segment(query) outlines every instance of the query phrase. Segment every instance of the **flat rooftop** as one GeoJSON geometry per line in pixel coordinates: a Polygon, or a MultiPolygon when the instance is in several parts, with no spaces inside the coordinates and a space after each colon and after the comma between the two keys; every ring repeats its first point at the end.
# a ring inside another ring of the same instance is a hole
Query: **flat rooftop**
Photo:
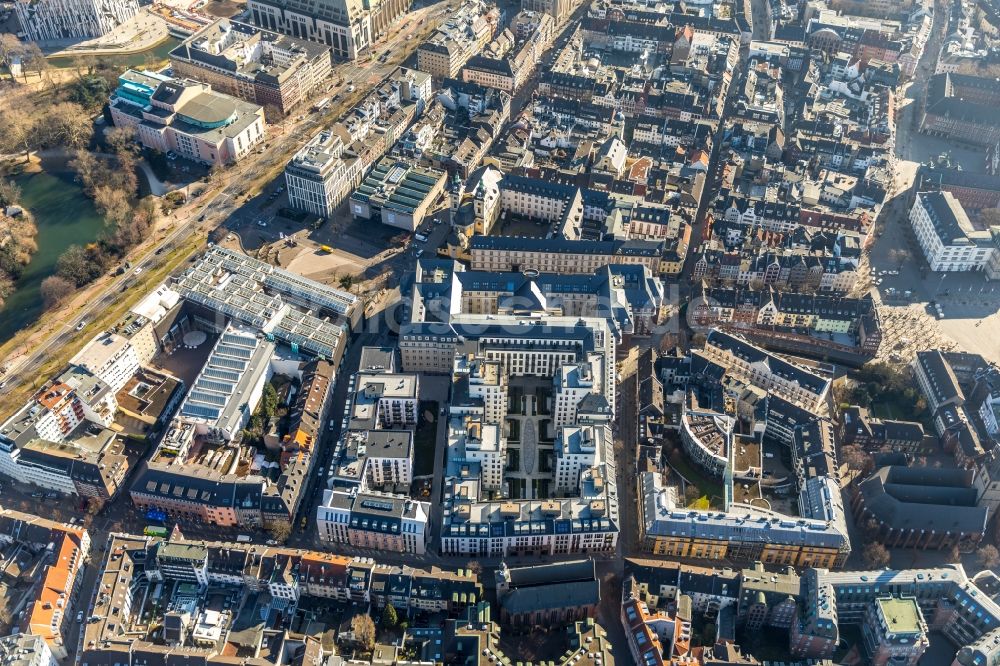
{"type": "Polygon", "coordinates": [[[915,600],[911,598],[891,597],[893,598],[881,598],[876,601],[890,631],[894,633],[922,633],[924,629],[924,623],[918,606],[915,600]]]}

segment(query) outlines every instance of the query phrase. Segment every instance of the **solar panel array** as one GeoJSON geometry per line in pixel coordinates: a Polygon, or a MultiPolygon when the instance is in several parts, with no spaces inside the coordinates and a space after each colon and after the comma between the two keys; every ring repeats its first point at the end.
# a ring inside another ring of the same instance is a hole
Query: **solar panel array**
{"type": "Polygon", "coordinates": [[[208,359],[200,375],[196,380],[181,409],[181,416],[209,420],[217,420],[232,397],[259,343],[256,337],[236,333],[229,331],[223,334],[208,359]]]}

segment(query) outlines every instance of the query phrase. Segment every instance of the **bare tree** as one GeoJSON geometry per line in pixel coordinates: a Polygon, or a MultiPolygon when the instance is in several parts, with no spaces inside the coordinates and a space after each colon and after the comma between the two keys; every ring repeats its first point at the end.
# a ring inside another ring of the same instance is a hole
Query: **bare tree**
{"type": "Polygon", "coordinates": [[[14,34],[8,33],[0,33],[0,61],[6,62],[11,76],[11,80],[15,80],[13,71],[12,62],[16,57],[21,57],[24,51],[24,45],[14,34]]]}
{"type": "Polygon", "coordinates": [[[51,105],[44,115],[45,122],[40,126],[38,140],[46,146],[59,146],[73,148],[83,148],[89,143],[93,135],[93,124],[87,112],[78,104],[71,102],[62,102],[51,105]]]}
{"type": "Polygon", "coordinates": [[[269,533],[276,542],[283,543],[291,536],[292,530],[292,525],[288,522],[278,522],[272,524],[268,529],[269,533]]]}
{"type": "Polygon", "coordinates": [[[999,551],[995,545],[988,544],[979,548],[976,553],[978,562],[986,569],[995,569],[1000,563],[1000,549],[999,551]]]}
{"type": "Polygon", "coordinates": [[[15,204],[19,202],[22,194],[22,190],[16,182],[12,180],[5,180],[0,179],[0,205],[5,206],[15,204]]]}
{"type": "Polygon", "coordinates": [[[136,137],[136,132],[134,128],[128,127],[114,127],[105,133],[105,138],[109,146],[119,156],[126,153],[130,153],[134,154],[137,150],[136,137]]]}
{"type": "Polygon", "coordinates": [[[376,636],[374,623],[370,616],[366,614],[358,614],[353,617],[351,621],[351,630],[354,638],[362,647],[364,651],[369,652],[374,649],[376,636]]]}
{"type": "Polygon", "coordinates": [[[44,279],[40,286],[40,290],[44,303],[45,309],[52,309],[59,306],[70,296],[75,292],[75,285],[68,280],[57,275],[52,275],[44,279]]]}
{"type": "Polygon", "coordinates": [[[844,445],[841,450],[842,456],[849,469],[859,472],[862,475],[867,474],[874,466],[874,461],[871,455],[870,455],[858,446],[854,445],[844,445]]]}
{"type": "Polygon", "coordinates": [[[94,192],[94,203],[98,210],[109,224],[115,228],[119,228],[131,217],[132,209],[127,193],[109,186],[98,186],[94,192]]]}
{"type": "Polygon", "coordinates": [[[5,152],[23,152],[25,161],[29,160],[38,120],[35,112],[28,108],[21,107],[16,110],[12,108],[0,113],[0,145],[5,152]]]}
{"type": "Polygon", "coordinates": [[[465,567],[477,577],[482,574],[482,567],[481,563],[477,560],[470,560],[465,567]]]}
{"type": "Polygon", "coordinates": [[[890,554],[884,545],[877,543],[871,543],[864,547],[863,556],[866,565],[872,568],[883,568],[889,565],[890,559],[890,554]]]}
{"type": "Polygon", "coordinates": [[[888,257],[891,262],[897,265],[897,268],[902,268],[903,265],[912,259],[912,255],[906,248],[894,248],[889,253],[888,257]]]}
{"type": "Polygon", "coordinates": [[[38,45],[32,41],[24,45],[23,54],[24,61],[23,66],[26,72],[29,70],[35,72],[40,78],[44,78],[47,82],[51,83],[51,66],[38,45]]]}
{"type": "Polygon", "coordinates": [[[962,555],[961,551],[957,545],[953,545],[948,551],[947,560],[948,563],[960,563],[961,561],[962,555]]]}

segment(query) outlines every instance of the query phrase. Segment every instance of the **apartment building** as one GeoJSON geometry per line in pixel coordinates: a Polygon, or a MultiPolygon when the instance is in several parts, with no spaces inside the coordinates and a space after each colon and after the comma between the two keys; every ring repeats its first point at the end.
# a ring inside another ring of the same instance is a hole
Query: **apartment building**
{"type": "Polygon", "coordinates": [[[332,71],[331,52],[329,47],[302,39],[297,39],[247,24],[220,18],[191,36],[170,52],[171,68],[175,77],[193,79],[209,84],[214,91],[251,102],[284,115],[304,101],[328,79],[332,71]]]}
{"type": "MultiPolygon", "coordinates": [[[[137,639],[137,627],[147,621],[142,613],[146,591],[160,588],[163,600],[153,617],[166,628],[185,610],[193,617],[200,617],[208,609],[203,596],[210,587],[222,597],[237,599],[259,597],[262,617],[244,630],[233,615],[223,611],[213,624],[217,633],[212,645],[249,645],[264,651],[273,639],[284,645],[302,641],[301,635],[291,635],[281,624],[281,618],[295,613],[301,600],[354,604],[376,617],[389,604],[408,619],[416,612],[454,616],[482,601],[483,587],[471,572],[383,565],[368,558],[352,558],[314,551],[225,542],[170,542],[135,536],[113,535],[98,574],[100,589],[93,599],[93,619],[83,625],[80,658],[82,664],[127,664],[132,666],[175,660],[199,661],[207,666],[224,666],[234,658],[222,650],[171,640],[156,642],[137,639]]],[[[318,643],[305,639],[307,654],[320,658],[323,653],[318,643]]],[[[247,665],[261,666],[275,662],[263,656],[245,658],[247,665]]]]}
{"type": "Polygon", "coordinates": [[[495,8],[491,8],[478,0],[469,0],[463,4],[453,16],[435,30],[431,37],[420,45],[417,50],[417,69],[440,79],[455,78],[472,56],[480,52],[493,38],[497,31],[499,15],[495,8]]]}
{"type": "Polygon", "coordinates": [[[31,42],[45,42],[79,41],[103,36],[136,16],[139,11],[139,2],[135,0],[17,0],[14,4],[19,24],[31,42]]]}
{"type": "Polygon", "coordinates": [[[124,443],[110,427],[114,421],[118,405],[115,395],[108,385],[82,367],[71,366],[54,378],[21,409],[0,427],[0,472],[17,482],[60,493],[102,500],[114,497],[135,459],[126,456],[124,443]]]}
{"type": "Polygon", "coordinates": [[[705,346],[701,353],[707,358],[725,368],[727,372],[749,383],[756,385],[808,410],[823,410],[826,397],[830,387],[830,380],[780,358],[736,336],[714,328],[707,337],[705,346]]]}
{"type": "Polygon", "coordinates": [[[993,254],[998,251],[988,230],[977,230],[974,226],[960,203],[950,192],[919,192],[910,213],[910,221],[915,235],[932,270],[945,272],[960,271],[979,271],[985,269],[993,254]]]}
{"type": "Polygon", "coordinates": [[[119,86],[112,95],[110,106],[112,120],[116,127],[135,128],[137,140],[145,146],[163,152],[172,151],[186,158],[209,165],[223,166],[235,163],[247,156],[265,137],[264,113],[261,106],[215,92],[209,85],[191,80],[174,79],[158,74],[129,70],[119,77],[119,86]]]}
{"type": "Polygon", "coordinates": [[[430,511],[429,503],[416,501],[400,496],[374,492],[364,492],[354,489],[349,491],[339,490],[325,490],[322,502],[317,509],[317,528],[320,539],[328,543],[350,544],[355,547],[375,550],[423,555],[426,551],[426,543],[429,535],[428,522],[430,511]]]}
{"type": "Polygon", "coordinates": [[[70,363],[85,369],[106,383],[114,393],[120,391],[138,371],[141,366],[150,362],[159,349],[158,343],[150,320],[135,313],[127,313],[124,318],[107,330],[100,333],[89,342],[71,359],[70,363]]]}
{"type": "Polygon", "coordinates": [[[0,663],[21,666],[59,666],[54,656],[46,641],[42,637],[29,634],[16,633],[11,635],[0,638],[0,663]]]}
{"type": "MultiPolygon", "coordinates": [[[[41,556],[38,569],[38,583],[26,597],[20,625],[23,634],[43,640],[52,658],[63,663],[74,646],[69,643],[69,633],[79,607],[86,608],[86,602],[78,599],[85,565],[90,553],[91,541],[87,530],[4,508],[0,513],[0,544],[7,546],[16,544],[41,556]]],[[[49,666],[50,662],[39,660],[40,666],[49,666]]],[[[4,654],[5,646],[0,648],[0,655],[4,654]]]]}

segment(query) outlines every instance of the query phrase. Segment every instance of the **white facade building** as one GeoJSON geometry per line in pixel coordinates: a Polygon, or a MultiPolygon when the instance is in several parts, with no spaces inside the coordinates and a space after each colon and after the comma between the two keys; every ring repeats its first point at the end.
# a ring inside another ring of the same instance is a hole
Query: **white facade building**
{"type": "Polygon", "coordinates": [[[344,145],[340,135],[325,129],[315,136],[308,144],[298,151],[285,168],[285,177],[290,206],[326,218],[332,216],[334,211],[360,182],[362,173],[361,159],[351,156],[343,157],[344,145]]]}
{"type": "Polygon", "coordinates": [[[600,462],[604,447],[608,440],[608,426],[591,426],[569,426],[560,428],[554,443],[555,463],[555,484],[557,492],[566,492],[576,490],[580,483],[582,471],[600,462]]]}
{"type": "Polygon", "coordinates": [[[340,490],[325,490],[322,502],[317,510],[317,528],[320,539],[328,543],[350,544],[355,547],[423,555],[426,551],[427,525],[430,509],[428,503],[415,501],[399,496],[380,493],[366,493],[353,489],[348,491],[340,490]]]}
{"type": "Polygon", "coordinates": [[[554,392],[553,427],[560,428],[576,423],[577,419],[577,408],[580,403],[587,395],[601,393],[603,358],[598,354],[591,354],[586,361],[574,364],[566,364],[553,376],[554,392]]]}
{"type": "Polygon", "coordinates": [[[139,12],[139,4],[137,0],[16,0],[15,5],[19,23],[29,40],[36,42],[75,41],[103,36],[133,18],[139,12]]]}
{"type": "Polygon", "coordinates": [[[959,201],[949,192],[919,192],[910,214],[910,221],[917,239],[932,270],[946,272],[984,270],[997,250],[992,241],[989,231],[975,229],[959,201]]]}

